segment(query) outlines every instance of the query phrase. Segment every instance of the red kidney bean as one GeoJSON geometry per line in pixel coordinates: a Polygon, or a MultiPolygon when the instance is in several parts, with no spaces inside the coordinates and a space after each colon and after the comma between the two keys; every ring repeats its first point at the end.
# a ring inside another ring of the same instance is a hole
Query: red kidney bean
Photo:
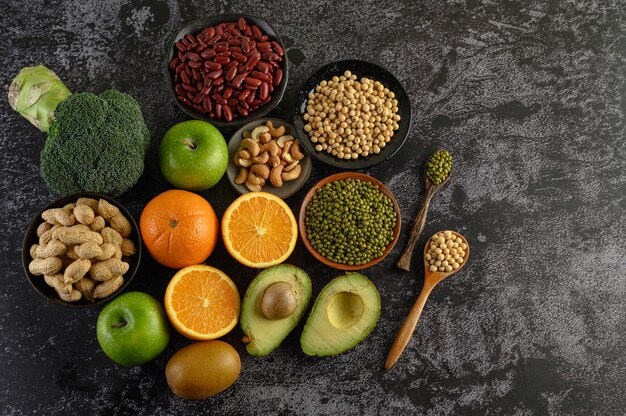
{"type": "Polygon", "coordinates": [[[235,60],[241,63],[246,62],[247,60],[246,56],[242,54],[234,51],[232,55],[235,60]]]}
{"type": "Polygon", "coordinates": [[[206,96],[205,98],[204,96],[203,102],[204,108],[205,108],[207,112],[211,112],[213,109],[213,105],[210,99],[210,97],[206,96]]]}
{"type": "Polygon", "coordinates": [[[254,35],[255,36],[260,37],[258,36],[262,36],[262,33],[260,29],[257,25],[253,25],[252,27],[252,31],[254,35]]]}
{"type": "Polygon", "coordinates": [[[276,53],[280,56],[284,56],[284,50],[280,44],[276,41],[272,41],[271,44],[274,51],[276,53]]]}
{"type": "Polygon", "coordinates": [[[233,117],[233,114],[231,109],[230,106],[226,105],[224,105],[223,108],[224,117],[228,122],[232,121],[233,117]]]}
{"type": "Polygon", "coordinates": [[[214,94],[215,93],[219,93],[222,92],[225,87],[225,84],[223,83],[218,84],[220,85],[215,85],[213,89],[214,94]]]}
{"type": "Polygon", "coordinates": [[[246,99],[245,101],[249,106],[256,97],[256,91],[251,90],[250,93],[246,99]]]}
{"type": "Polygon", "coordinates": [[[232,81],[232,85],[236,88],[240,88],[242,84],[246,77],[246,75],[244,74],[240,74],[236,76],[235,76],[233,80],[232,81]]]}
{"type": "Polygon", "coordinates": [[[216,54],[215,50],[211,49],[205,49],[200,55],[201,58],[205,60],[211,59],[212,58],[216,56],[216,54]]]}
{"type": "Polygon", "coordinates": [[[186,34],[184,38],[186,40],[190,43],[190,44],[195,42],[195,38],[194,36],[190,34],[186,34]]]}
{"type": "Polygon", "coordinates": [[[268,42],[259,42],[257,45],[257,50],[260,52],[267,52],[272,51],[272,45],[268,42]]]}
{"type": "Polygon", "coordinates": [[[244,81],[247,85],[254,87],[258,87],[261,85],[262,81],[258,79],[251,77],[246,77],[244,81]]]}
{"type": "Polygon", "coordinates": [[[224,56],[229,57],[231,56],[231,52],[227,50],[228,51],[223,51],[218,53],[217,56],[224,56]]]}
{"type": "Polygon", "coordinates": [[[233,88],[231,87],[226,87],[223,92],[223,94],[222,94],[224,98],[228,99],[232,96],[233,92],[233,88]]]}
{"type": "Polygon", "coordinates": [[[242,17],[241,16],[238,20],[237,24],[239,29],[242,31],[244,31],[245,30],[247,25],[246,24],[245,19],[242,17]]]}
{"type": "Polygon", "coordinates": [[[218,56],[214,58],[214,61],[222,65],[228,64],[230,62],[230,58],[228,57],[222,56],[218,56]]]}
{"type": "Polygon", "coordinates": [[[220,69],[221,69],[221,64],[211,61],[206,61],[205,60],[204,65],[208,70],[214,71],[220,69]]]}
{"type": "Polygon", "coordinates": [[[178,57],[174,57],[170,62],[169,64],[169,68],[173,70],[175,70],[179,63],[180,63],[180,59],[178,57]]]}
{"type": "Polygon", "coordinates": [[[227,104],[227,99],[218,94],[213,94],[211,97],[213,101],[222,104],[227,104]]]}
{"type": "Polygon", "coordinates": [[[247,60],[246,67],[250,70],[252,70],[259,61],[261,58],[260,56],[255,54],[256,55],[249,56],[251,57],[247,60]]]}
{"type": "Polygon", "coordinates": [[[262,61],[259,61],[255,66],[257,69],[265,73],[269,72],[269,71],[271,67],[266,63],[262,61]]]}
{"type": "Polygon", "coordinates": [[[203,98],[203,96],[199,94],[193,99],[192,103],[195,104],[200,104],[202,102],[203,98]]]}
{"type": "Polygon", "coordinates": [[[259,98],[264,101],[269,97],[269,87],[267,83],[266,82],[262,82],[260,87],[259,98]]]}
{"type": "Polygon", "coordinates": [[[278,86],[282,80],[283,72],[280,68],[276,68],[274,72],[273,83],[274,86],[278,86]]]}
{"type": "Polygon", "coordinates": [[[247,54],[250,50],[250,45],[247,39],[242,39],[241,44],[242,49],[243,53],[247,54]]]}
{"type": "Polygon", "coordinates": [[[222,117],[222,104],[218,103],[215,106],[215,115],[217,119],[221,119],[222,117]]]}
{"type": "Polygon", "coordinates": [[[264,60],[268,61],[272,61],[279,60],[282,58],[279,55],[273,52],[264,52],[261,56],[264,60]]]}
{"type": "Polygon", "coordinates": [[[252,36],[253,34],[253,33],[252,29],[250,25],[246,25],[248,26],[244,29],[244,34],[247,36],[252,36]]]}
{"type": "Polygon", "coordinates": [[[180,41],[175,43],[175,47],[180,51],[184,52],[187,51],[187,46],[181,42],[180,41]]]}
{"type": "Polygon", "coordinates": [[[195,93],[197,92],[197,89],[191,85],[189,84],[182,84],[182,88],[186,91],[188,92],[195,93]]]}
{"type": "Polygon", "coordinates": [[[213,45],[220,40],[221,36],[218,34],[216,34],[216,35],[206,41],[207,46],[211,46],[213,45]]]}
{"type": "Polygon", "coordinates": [[[241,116],[246,117],[249,115],[248,111],[240,105],[238,105],[236,106],[237,110],[241,116]]]}
{"type": "Polygon", "coordinates": [[[227,30],[227,33],[233,36],[241,36],[241,32],[236,28],[232,27],[227,30]]]}
{"type": "Polygon", "coordinates": [[[222,52],[228,50],[228,42],[218,42],[213,45],[213,50],[214,48],[215,52],[222,52]]]}
{"type": "Polygon", "coordinates": [[[200,95],[205,96],[211,92],[211,85],[206,85],[208,86],[204,86],[200,91],[200,95]]]}
{"type": "Polygon", "coordinates": [[[230,51],[234,53],[235,52],[240,53],[238,54],[242,54],[242,50],[241,47],[237,46],[231,46],[230,49],[230,51]]]}
{"type": "Polygon", "coordinates": [[[200,44],[196,49],[196,53],[200,53],[199,54],[204,51],[207,47],[206,43],[202,42],[200,42],[200,44]]]}
{"type": "Polygon", "coordinates": [[[209,78],[214,80],[220,77],[223,73],[223,72],[221,69],[210,72],[207,76],[209,77],[209,78]]]}
{"type": "Polygon", "coordinates": [[[185,71],[181,71],[181,78],[183,82],[183,84],[189,84],[190,80],[190,78],[185,71]]]}
{"type": "Polygon", "coordinates": [[[251,76],[262,81],[270,81],[271,79],[270,75],[267,74],[262,72],[256,71],[252,71],[251,74],[251,76]]]}
{"type": "Polygon", "coordinates": [[[201,114],[205,114],[206,113],[206,109],[202,106],[197,104],[194,104],[192,107],[195,111],[201,114]]]}
{"type": "Polygon", "coordinates": [[[245,102],[250,93],[250,90],[246,90],[248,89],[241,91],[238,95],[238,99],[243,102],[245,102]]]}
{"type": "Polygon", "coordinates": [[[187,60],[197,62],[195,61],[200,61],[200,59],[201,59],[199,55],[193,52],[191,52],[187,54],[187,60]]]}
{"type": "Polygon", "coordinates": [[[213,81],[213,85],[218,86],[222,85],[224,82],[224,78],[225,77],[221,76],[220,77],[214,80],[213,81]]]}
{"type": "Polygon", "coordinates": [[[235,37],[232,37],[228,39],[228,44],[231,45],[231,49],[233,46],[237,46],[241,45],[241,40],[235,37]]]}
{"type": "Polygon", "coordinates": [[[238,104],[238,100],[234,97],[232,97],[228,99],[228,105],[230,105],[232,107],[236,106],[238,104]]]}
{"type": "Polygon", "coordinates": [[[197,81],[199,81],[203,80],[202,74],[197,69],[193,68],[192,70],[192,74],[193,78],[197,81]]]}
{"type": "Polygon", "coordinates": [[[181,84],[176,84],[174,88],[177,95],[183,95],[185,94],[185,90],[183,88],[181,84]]]}
{"type": "Polygon", "coordinates": [[[201,67],[202,65],[202,63],[201,62],[193,61],[189,61],[188,64],[191,68],[196,68],[196,69],[201,67]]]}
{"type": "MultiPolygon", "coordinates": [[[[236,66],[232,66],[228,71],[226,75],[227,82],[228,81],[232,81],[234,77],[235,77],[237,73],[237,69],[236,66]]],[[[234,60],[233,62],[235,62],[234,60]]]]}

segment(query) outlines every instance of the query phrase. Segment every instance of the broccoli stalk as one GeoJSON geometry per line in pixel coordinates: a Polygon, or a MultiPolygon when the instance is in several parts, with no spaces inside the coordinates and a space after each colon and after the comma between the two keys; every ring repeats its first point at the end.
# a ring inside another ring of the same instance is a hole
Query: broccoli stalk
{"type": "MultiPolygon", "coordinates": [[[[68,89],[68,95],[55,106],[52,101],[46,100],[43,93],[39,101],[45,100],[49,103],[45,110],[54,115],[49,126],[48,135],[40,160],[40,171],[45,181],[52,190],[60,194],[65,195],[82,192],[92,192],[116,197],[124,193],[136,183],[144,170],[144,159],[150,143],[150,133],[145,123],[138,103],[129,95],[113,90],[105,91],[98,96],[86,92],[69,95],[68,89]]],[[[26,86],[30,83],[27,76],[21,83],[26,86]]],[[[19,96],[29,97],[30,93],[19,92],[19,96]]],[[[41,109],[35,112],[40,115],[45,111],[41,109]]],[[[25,116],[34,123],[32,118],[25,116]]]]}

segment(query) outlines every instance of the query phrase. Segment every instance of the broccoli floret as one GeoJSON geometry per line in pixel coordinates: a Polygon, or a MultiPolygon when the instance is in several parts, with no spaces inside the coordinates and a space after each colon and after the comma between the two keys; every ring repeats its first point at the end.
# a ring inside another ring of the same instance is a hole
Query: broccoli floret
{"type": "Polygon", "coordinates": [[[89,93],[80,93],[69,96],[57,106],[46,143],[41,154],[41,174],[51,189],[64,195],[80,192],[93,192],[116,197],[124,193],[136,183],[144,170],[144,158],[150,143],[150,133],[145,123],[138,103],[129,95],[113,90],[102,92],[99,96],[89,93]]]}

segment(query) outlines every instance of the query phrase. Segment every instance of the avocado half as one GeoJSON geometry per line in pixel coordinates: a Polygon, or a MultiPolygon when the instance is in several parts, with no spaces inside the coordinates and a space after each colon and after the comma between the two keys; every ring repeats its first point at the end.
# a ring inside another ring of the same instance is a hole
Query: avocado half
{"type": "Polygon", "coordinates": [[[351,349],[368,336],[376,325],[380,315],[381,306],[379,294],[374,284],[364,275],[357,273],[348,273],[336,278],[323,288],[316,301],[309,316],[301,336],[301,347],[305,354],[313,356],[331,356],[340,354],[351,349]]]}
{"type": "Polygon", "coordinates": [[[312,287],[308,274],[298,267],[288,264],[282,264],[264,270],[256,276],[247,289],[242,303],[240,324],[245,335],[244,340],[247,344],[246,349],[252,356],[265,356],[272,352],[286,337],[295,327],[301,319],[306,311],[311,297],[312,287]],[[261,310],[261,302],[266,289],[271,285],[279,282],[284,282],[289,284],[297,301],[296,309],[290,316],[280,319],[268,319],[261,310]]]}

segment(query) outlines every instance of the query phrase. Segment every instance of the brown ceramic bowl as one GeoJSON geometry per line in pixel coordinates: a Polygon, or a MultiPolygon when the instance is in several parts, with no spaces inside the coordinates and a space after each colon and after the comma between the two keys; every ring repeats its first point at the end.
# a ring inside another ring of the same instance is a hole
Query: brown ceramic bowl
{"type": "Polygon", "coordinates": [[[326,265],[336,269],[350,271],[361,270],[372,266],[378,263],[386,257],[391,251],[395,245],[399,236],[401,225],[401,215],[399,206],[393,194],[383,183],[372,177],[361,173],[353,172],[342,172],[325,178],[320,181],[311,188],[305,196],[302,202],[298,219],[299,233],[304,244],[308,251],[318,260],[326,265]],[[318,253],[309,242],[306,230],[305,221],[306,207],[318,189],[329,183],[346,179],[356,179],[369,182],[373,184],[385,195],[391,199],[397,216],[395,226],[393,230],[393,237],[381,256],[361,265],[351,265],[336,263],[327,259],[318,253]]]}

